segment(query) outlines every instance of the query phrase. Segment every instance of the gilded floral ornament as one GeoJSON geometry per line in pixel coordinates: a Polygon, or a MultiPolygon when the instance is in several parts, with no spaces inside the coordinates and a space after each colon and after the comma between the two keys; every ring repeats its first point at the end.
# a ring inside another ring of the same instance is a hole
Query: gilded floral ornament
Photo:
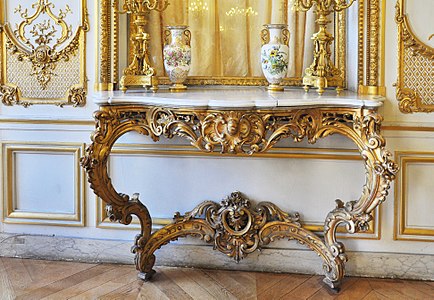
{"type": "MultiPolygon", "coordinates": [[[[49,0],[38,0],[29,8],[25,8],[20,4],[11,12],[19,16],[19,21],[15,25],[14,30],[9,23],[5,23],[2,27],[4,36],[4,45],[7,50],[7,55],[16,56],[18,62],[30,62],[31,66],[31,71],[28,75],[36,77],[36,89],[40,91],[48,90],[54,76],[58,76],[56,69],[61,62],[67,62],[80,51],[80,68],[84,68],[84,57],[84,39],[83,32],[89,31],[88,15],[86,6],[82,2],[82,21],[77,30],[73,31],[72,26],[66,22],[66,18],[74,12],[71,9],[67,4],[62,8],[56,9],[56,6],[49,0]]],[[[65,97],[65,100],[61,101],[56,100],[32,101],[31,95],[28,101],[2,101],[5,105],[20,104],[26,106],[35,103],[51,103],[60,106],[71,104],[75,106],[83,105],[85,101],[83,93],[77,93],[78,81],[76,86],[72,87],[65,97]]],[[[82,90],[85,91],[85,72],[81,70],[80,80],[83,79],[82,86],[82,90]]],[[[5,86],[12,85],[6,82],[2,82],[5,86]]],[[[3,63],[6,63],[3,57],[3,63]]]]}
{"type": "Polygon", "coordinates": [[[79,86],[80,87],[73,87],[69,90],[68,99],[68,103],[72,104],[74,106],[72,107],[83,106],[85,103],[86,92],[85,89],[83,87],[79,86]]]}
{"type": "Polygon", "coordinates": [[[290,214],[284,212],[275,205],[269,202],[261,202],[253,209],[251,203],[241,192],[236,191],[226,198],[219,204],[211,201],[206,201],[197,206],[196,208],[182,216],[178,212],[175,216],[175,223],[180,223],[189,221],[196,218],[203,218],[210,226],[214,231],[214,235],[205,238],[209,241],[213,241],[215,249],[226,254],[238,262],[249,254],[257,250],[260,250],[262,245],[270,243],[270,237],[262,234],[262,230],[269,222],[287,222],[301,229],[298,213],[290,214]]]}
{"type": "Polygon", "coordinates": [[[16,28],[13,32],[13,36],[9,36],[9,40],[7,46],[11,54],[17,54],[19,62],[26,60],[31,62],[33,71],[31,74],[36,77],[42,89],[46,89],[51,77],[56,75],[54,71],[59,60],[68,60],[70,55],[75,55],[79,45],[79,35],[77,34],[70,43],[69,46],[59,51],[57,49],[64,45],[72,36],[72,28],[65,22],[64,18],[72,12],[67,4],[63,10],[59,9],[57,16],[53,11],[55,5],[47,0],[40,0],[31,6],[36,10],[30,15],[28,9],[23,9],[20,4],[13,12],[19,14],[22,19],[21,23],[16,24],[16,28]],[[36,23],[37,19],[41,14],[45,14],[51,18],[40,22],[36,23]],[[26,36],[26,26],[32,26],[29,31],[31,37],[26,36]],[[56,34],[60,29],[60,37],[56,39],[56,34]]]}
{"type": "Polygon", "coordinates": [[[18,102],[18,89],[19,88],[10,86],[2,85],[4,86],[0,86],[0,99],[3,104],[8,105],[12,105],[18,102]]]}
{"type": "MultiPolygon", "coordinates": [[[[405,0],[398,0],[396,4],[396,13],[395,18],[398,28],[398,52],[399,56],[398,65],[398,79],[396,85],[396,97],[399,102],[399,107],[402,113],[429,112],[434,112],[434,77],[428,75],[434,73],[434,49],[418,38],[412,29],[409,18],[405,11],[405,0]]],[[[428,38],[428,40],[434,36],[433,35],[428,38]]]]}

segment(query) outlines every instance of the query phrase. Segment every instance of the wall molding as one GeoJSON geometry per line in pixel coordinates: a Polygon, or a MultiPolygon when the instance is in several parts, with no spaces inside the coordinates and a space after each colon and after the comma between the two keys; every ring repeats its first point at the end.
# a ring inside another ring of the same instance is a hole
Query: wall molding
{"type": "MultiPolygon", "coordinates": [[[[413,151],[399,152],[399,151],[395,153],[395,157],[401,169],[395,181],[395,203],[394,220],[395,224],[394,229],[394,240],[419,241],[430,242],[434,242],[434,227],[427,228],[418,226],[416,227],[407,225],[407,218],[409,195],[407,195],[408,187],[408,165],[418,163],[434,164],[434,152],[427,152],[413,151]]],[[[432,201],[429,197],[427,201],[432,201]]]]}
{"type": "Polygon", "coordinates": [[[85,226],[85,189],[84,172],[80,165],[80,157],[83,156],[85,145],[81,143],[37,142],[0,142],[1,150],[1,158],[2,174],[1,179],[3,190],[2,198],[3,206],[2,222],[10,224],[27,224],[69,226],[85,226]],[[44,154],[64,154],[72,156],[74,162],[71,167],[74,174],[74,196],[74,213],[25,211],[17,210],[17,206],[15,201],[16,191],[19,181],[15,173],[15,153],[44,154]]]}
{"type": "MultiPolygon", "coordinates": [[[[264,249],[260,252],[255,252],[238,264],[218,251],[213,251],[211,246],[171,244],[157,251],[157,265],[224,269],[269,272],[280,272],[314,274],[322,274],[320,259],[314,252],[308,250],[292,249],[276,249],[270,248],[264,249]]],[[[132,241],[122,241],[87,239],[46,236],[0,234],[0,256],[10,257],[55,260],[62,260],[92,263],[114,263],[133,264],[133,256],[130,252],[132,241]]],[[[346,275],[353,276],[410,279],[421,280],[434,280],[434,255],[422,255],[399,253],[369,252],[347,252],[350,261],[346,264],[346,275]]]]}

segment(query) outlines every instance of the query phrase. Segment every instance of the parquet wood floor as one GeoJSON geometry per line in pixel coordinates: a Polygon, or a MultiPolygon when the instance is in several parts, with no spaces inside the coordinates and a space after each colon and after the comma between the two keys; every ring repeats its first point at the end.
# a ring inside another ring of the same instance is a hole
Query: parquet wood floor
{"type": "Polygon", "coordinates": [[[0,258],[0,299],[132,299],[201,299],[256,299],[260,300],[279,299],[363,299],[367,300],[378,299],[434,299],[434,282],[374,279],[364,278],[345,278],[342,290],[339,294],[334,293],[321,284],[322,277],[306,275],[261,273],[249,272],[158,267],[153,281],[145,283],[137,278],[137,273],[133,265],[89,264],[66,262],[5,258],[0,258]]]}

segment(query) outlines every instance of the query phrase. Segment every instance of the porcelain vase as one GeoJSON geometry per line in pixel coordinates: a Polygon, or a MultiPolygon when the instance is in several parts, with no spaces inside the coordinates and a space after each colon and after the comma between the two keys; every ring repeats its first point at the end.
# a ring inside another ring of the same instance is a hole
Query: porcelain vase
{"type": "Polygon", "coordinates": [[[266,24],[261,32],[262,45],[261,50],[261,65],[263,73],[269,83],[268,90],[273,91],[283,91],[284,89],[281,83],[286,76],[288,70],[289,58],[289,31],[286,24],[266,24]]]}
{"type": "Polygon", "coordinates": [[[173,84],[170,88],[171,91],[182,91],[188,89],[184,84],[190,70],[191,60],[191,34],[187,26],[166,26],[165,35],[165,45],[163,51],[164,66],[170,80],[173,84]]]}

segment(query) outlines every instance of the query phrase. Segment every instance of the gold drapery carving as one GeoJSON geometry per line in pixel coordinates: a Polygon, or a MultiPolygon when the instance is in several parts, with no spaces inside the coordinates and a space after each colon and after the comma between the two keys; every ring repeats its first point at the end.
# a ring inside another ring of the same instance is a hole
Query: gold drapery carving
{"type": "MultiPolygon", "coordinates": [[[[88,16],[85,0],[81,1],[81,19],[78,28],[73,30],[72,26],[68,24],[67,17],[75,13],[67,3],[59,8],[51,1],[47,0],[37,0],[30,8],[23,7],[20,3],[10,13],[19,16],[20,21],[12,24],[2,15],[0,23],[2,38],[1,42],[3,51],[1,59],[3,64],[1,80],[0,99],[5,105],[19,104],[25,106],[36,104],[48,104],[81,106],[85,105],[86,79],[84,67],[85,54],[84,50],[85,39],[84,35],[89,29],[88,16]],[[77,74],[74,83],[69,86],[58,81],[59,73],[64,74],[77,74]],[[14,98],[4,91],[14,90],[14,98]],[[65,90],[62,96],[55,90],[65,90]],[[34,77],[36,81],[31,80],[29,76],[34,77]],[[57,82],[52,82],[55,77],[57,82]]],[[[3,0],[0,4],[1,14],[5,14],[3,7],[3,0]]]]}
{"type": "Polygon", "coordinates": [[[396,95],[399,105],[400,111],[404,113],[425,112],[434,112],[434,49],[418,38],[411,27],[409,19],[405,11],[406,0],[398,0],[396,6],[396,14],[395,18],[398,26],[398,79],[396,85],[396,95]]]}
{"type": "Polygon", "coordinates": [[[136,238],[133,251],[136,255],[135,262],[141,278],[148,280],[156,272],[152,269],[155,262],[154,252],[162,246],[181,237],[189,236],[198,237],[207,242],[213,242],[219,250],[238,260],[247,255],[250,251],[277,239],[288,238],[298,240],[323,257],[326,283],[333,288],[339,287],[347,259],[344,244],[336,240],[336,230],[341,224],[351,233],[367,230],[374,209],[384,201],[398,168],[385,148],[385,140],[379,132],[382,120],[376,109],[347,107],[329,108],[325,107],[245,110],[216,110],[172,108],[140,105],[128,105],[114,106],[106,105],[95,113],[96,129],[92,137],[92,142],[81,161],[88,174],[88,180],[95,193],[108,204],[108,213],[113,221],[129,224],[132,220],[131,214],[137,215],[141,223],[141,232],[136,238]],[[336,201],[337,205],[326,217],[324,228],[324,240],[300,226],[297,214],[291,217],[274,206],[260,205],[252,211],[242,197],[234,196],[237,200],[224,202],[220,205],[213,202],[205,202],[183,216],[176,214],[174,222],[151,234],[152,221],[146,206],[140,202],[137,194],[132,197],[117,192],[110,179],[107,168],[108,157],[113,146],[120,137],[131,130],[149,136],[156,142],[163,136],[170,138],[177,136],[184,137],[195,147],[205,152],[240,153],[252,154],[267,151],[281,139],[289,138],[297,142],[306,140],[311,143],[332,134],[340,134],[352,140],[357,146],[365,164],[366,178],[361,197],[356,201],[336,201]],[[268,210],[264,225],[261,211],[268,210]],[[253,231],[250,222],[257,222],[253,231]],[[229,211],[234,218],[230,220],[229,211]]]}

